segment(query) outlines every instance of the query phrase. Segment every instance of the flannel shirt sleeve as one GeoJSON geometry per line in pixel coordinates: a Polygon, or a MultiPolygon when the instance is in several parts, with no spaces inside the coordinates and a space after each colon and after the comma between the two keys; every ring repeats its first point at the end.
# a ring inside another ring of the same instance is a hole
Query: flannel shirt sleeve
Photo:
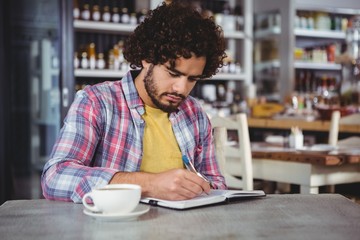
{"type": "Polygon", "coordinates": [[[100,112],[101,110],[100,106],[83,91],[77,93],[76,98],[70,108],[58,138],[51,153],[50,158],[44,167],[41,179],[41,183],[44,197],[51,200],[72,201],[76,203],[80,203],[84,194],[88,192],[96,186],[106,185],[118,170],[101,167],[92,167],[92,161],[101,132],[102,124],[101,116],[100,112]]]}
{"type": "Polygon", "coordinates": [[[200,119],[201,123],[200,124],[203,128],[200,132],[200,139],[201,139],[199,147],[198,145],[199,153],[196,157],[201,164],[197,168],[212,182],[213,188],[218,189],[228,189],[224,178],[220,171],[219,165],[216,158],[214,142],[211,124],[205,113],[200,119]],[[201,148],[201,152],[200,150],[199,148],[201,148]]]}

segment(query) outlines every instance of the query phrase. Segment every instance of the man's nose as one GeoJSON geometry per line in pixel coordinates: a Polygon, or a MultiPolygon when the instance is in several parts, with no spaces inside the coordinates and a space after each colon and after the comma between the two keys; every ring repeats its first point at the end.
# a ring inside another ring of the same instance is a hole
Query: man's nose
{"type": "Polygon", "coordinates": [[[181,77],[177,79],[174,83],[172,87],[174,91],[180,94],[184,94],[185,93],[187,88],[187,84],[189,83],[187,77],[185,76],[181,76],[181,77]]]}

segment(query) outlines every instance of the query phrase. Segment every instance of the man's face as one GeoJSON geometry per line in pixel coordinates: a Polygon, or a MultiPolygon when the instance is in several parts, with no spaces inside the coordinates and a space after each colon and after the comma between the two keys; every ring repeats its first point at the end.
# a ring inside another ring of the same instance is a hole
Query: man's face
{"type": "Polygon", "coordinates": [[[162,65],[154,65],[146,63],[147,72],[144,78],[144,83],[146,91],[152,103],[150,106],[158,108],[168,113],[176,111],[179,106],[189,94],[195,85],[197,81],[202,79],[202,73],[206,63],[205,57],[193,57],[189,59],[180,58],[175,61],[175,65],[173,66],[168,62],[162,65]]]}

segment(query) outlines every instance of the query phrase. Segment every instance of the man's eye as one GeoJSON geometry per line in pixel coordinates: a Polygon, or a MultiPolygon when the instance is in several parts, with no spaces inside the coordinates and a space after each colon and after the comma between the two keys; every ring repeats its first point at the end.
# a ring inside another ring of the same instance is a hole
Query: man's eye
{"type": "Polygon", "coordinates": [[[173,77],[178,77],[179,75],[179,74],[171,72],[169,72],[169,75],[173,77]]]}
{"type": "Polygon", "coordinates": [[[196,82],[202,80],[199,78],[189,78],[189,81],[192,82],[196,82]]]}
{"type": "Polygon", "coordinates": [[[190,81],[195,82],[204,81],[207,79],[203,77],[195,77],[193,78],[189,78],[190,81]]]}

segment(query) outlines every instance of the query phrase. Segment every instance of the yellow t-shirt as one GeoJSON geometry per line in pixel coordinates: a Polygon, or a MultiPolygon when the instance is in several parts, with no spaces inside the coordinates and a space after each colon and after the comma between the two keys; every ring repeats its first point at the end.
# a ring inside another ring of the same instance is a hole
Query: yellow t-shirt
{"type": "Polygon", "coordinates": [[[145,113],[143,117],[145,121],[145,130],[143,140],[143,155],[142,162],[140,167],[140,171],[146,172],[157,173],[172,169],[179,168],[184,168],[182,160],[181,152],[172,129],[171,123],[168,117],[168,113],[161,111],[163,110],[158,109],[145,105],[145,113]]]}

